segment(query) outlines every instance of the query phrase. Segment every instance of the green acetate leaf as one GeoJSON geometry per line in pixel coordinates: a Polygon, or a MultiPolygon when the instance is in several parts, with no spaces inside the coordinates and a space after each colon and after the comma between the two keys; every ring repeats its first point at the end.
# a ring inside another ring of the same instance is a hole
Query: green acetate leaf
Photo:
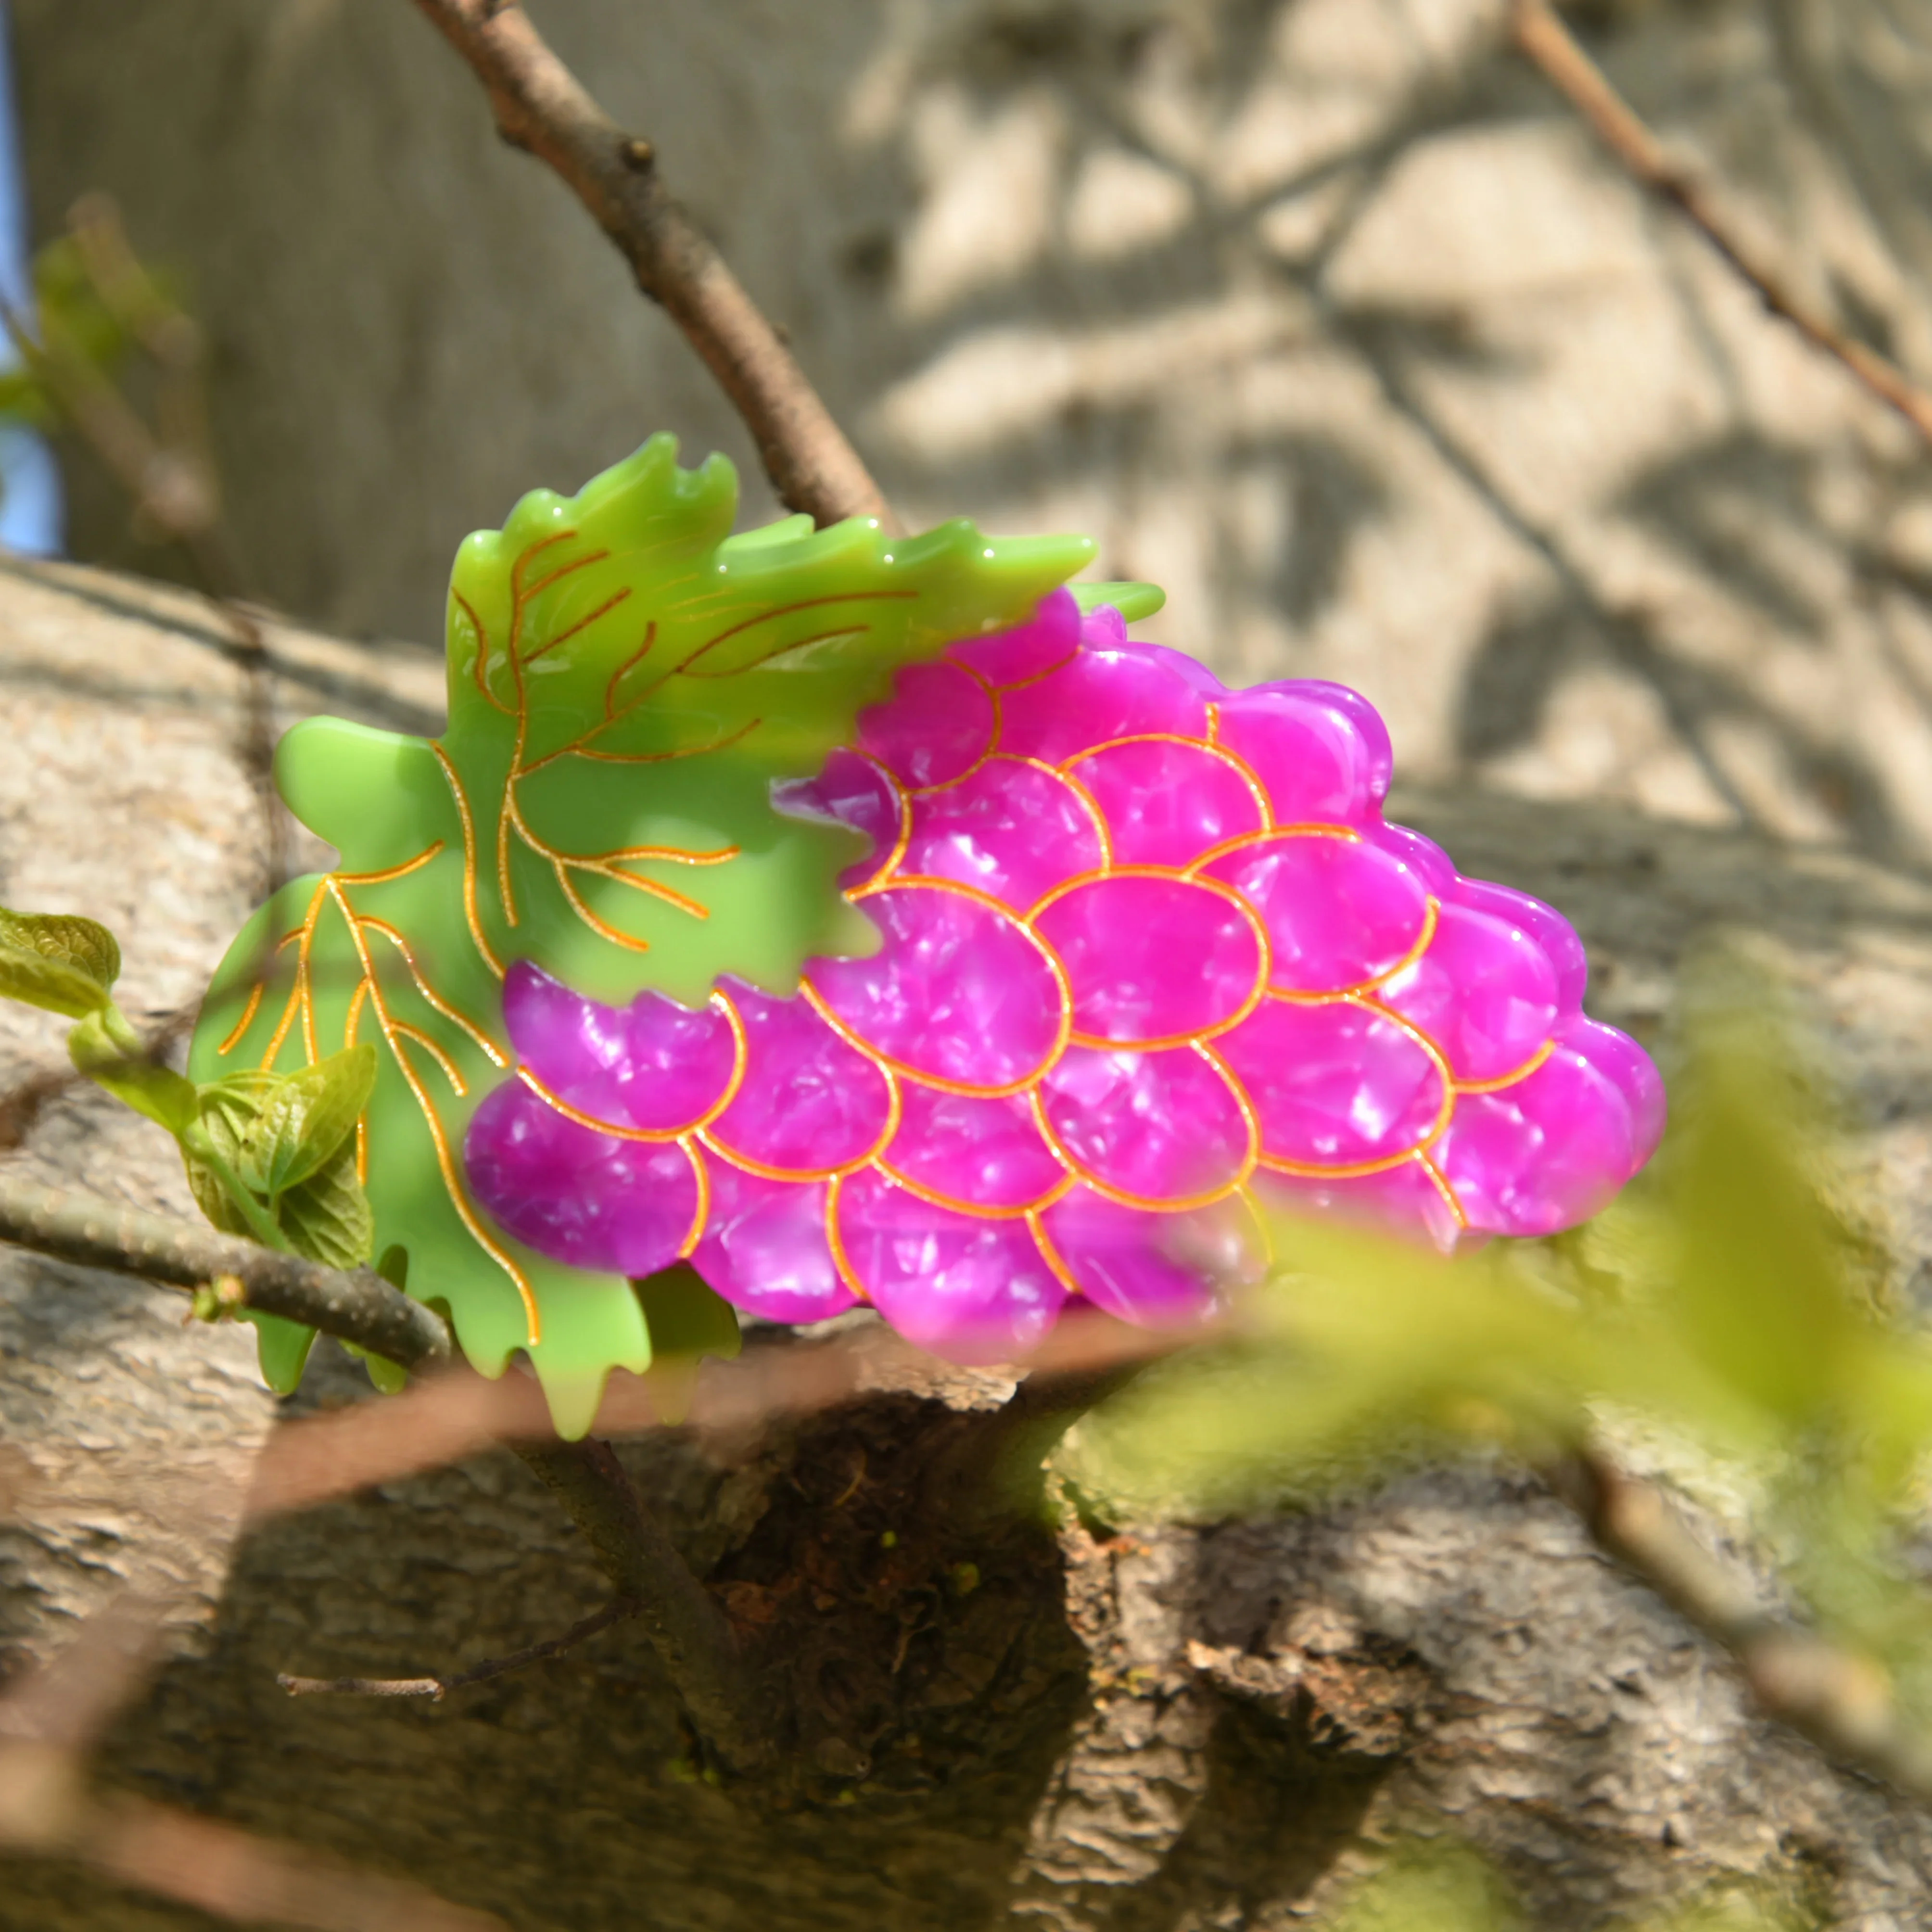
{"type": "Polygon", "coordinates": [[[121,966],[119,947],[110,932],[94,921],[73,915],[19,914],[0,908],[0,994],[78,1019],[108,1006],[121,966]]]}
{"type": "Polygon", "coordinates": [[[367,1042],[285,1076],[269,1090],[241,1142],[237,1165],[244,1178],[271,1200],[316,1172],[342,1145],[366,1108],[374,1087],[378,1064],[376,1048],[367,1042]]]}
{"type": "Polygon", "coordinates": [[[408,1371],[388,1359],[356,1345],[345,1342],[340,1344],[346,1352],[363,1362],[372,1384],[379,1392],[386,1395],[398,1394],[408,1385],[408,1371]]]}
{"type": "Polygon", "coordinates": [[[241,1315],[256,1330],[258,1360],[264,1382],[277,1395],[292,1395],[297,1389],[316,1334],[314,1328],[261,1310],[243,1310],[241,1315]]]}
{"type": "Polygon", "coordinates": [[[680,1264],[634,1284],[646,1318],[655,1359],[676,1355],[736,1359],[742,1347],[742,1333],[735,1310],[688,1264],[680,1264]]]}
{"type": "Polygon", "coordinates": [[[1067,586],[1084,615],[1104,604],[1117,609],[1125,622],[1131,624],[1154,615],[1166,605],[1166,593],[1157,586],[1144,582],[1076,583],[1067,586]]]}
{"type": "Polygon", "coordinates": [[[905,539],[857,519],[816,532],[800,518],[733,537],[736,479],[722,458],[682,471],[662,436],[568,499],[538,490],[518,504],[503,530],[469,538],[455,561],[448,610],[449,726],[434,742],[320,718],[296,726],[278,750],[277,782],[296,815],[343,855],[338,871],[286,886],[236,940],[203,1006],[190,1063],[202,1082],[240,1067],[287,1072],[364,1041],[380,1060],[358,1139],[378,1244],[406,1244],[414,1293],[446,1303],[467,1356],[490,1374],[526,1348],[566,1431],[586,1429],[609,1368],[646,1369],[652,1348],[644,1310],[628,1282],[556,1264],[508,1238],[470,1198],[461,1170],[462,1140],[476,1105],[512,1071],[500,996],[506,966],[526,958],[590,996],[621,1005],[647,987],[698,1005],[724,972],[788,995],[808,956],[868,953],[878,934],[839,892],[839,873],[864,852],[857,834],[774,810],[772,782],[813,774],[904,666],[1020,618],[1092,556],[1086,538],[988,539],[964,520],[905,539]]]}

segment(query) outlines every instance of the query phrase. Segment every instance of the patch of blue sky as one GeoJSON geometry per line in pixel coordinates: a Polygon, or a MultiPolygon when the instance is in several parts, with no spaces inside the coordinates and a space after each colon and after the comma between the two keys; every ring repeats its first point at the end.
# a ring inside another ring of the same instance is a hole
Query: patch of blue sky
{"type": "MultiPolygon", "coordinates": [[[[62,539],[62,496],[57,466],[44,439],[18,425],[0,425],[0,545],[17,552],[42,555],[58,554],[62,539]]],[[[16,306],[25,306],[28,292],[28,248],[22,172],[14,104],[10,25],[4,0],[0,0],[0,288],[16,306]]],[[[0,345],[0,367],[15,359],[10,345],[0,345]]]]}

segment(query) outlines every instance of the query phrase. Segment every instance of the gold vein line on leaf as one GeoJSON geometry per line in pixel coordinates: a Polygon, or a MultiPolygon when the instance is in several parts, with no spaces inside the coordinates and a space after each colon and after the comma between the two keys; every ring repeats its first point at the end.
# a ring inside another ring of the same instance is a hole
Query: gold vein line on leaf
{"type": "Polygon", "coordinates": [[[452,586],[450,596],[468,618],[476,634],[476,647],[472,663],[473,679],[480,694],[486,702],[506,716],[511,715],[511,708],[490,689],[487,680],[488,634],[478,614],[463,594],[452,586]]]}
{"type": "Polygon", "coordinates": [[[625,676],[644,660],[655,645],[658,627],[655,618],[648,622],[644,638],[638,650],[617,667],[607,684],[604,701],[604,720],[608,723],[615,717],[618,687],[625,676]]]}
{"type": "Polygon", "coordinates": [[[667,763],[705,755],[731,747],[762,725],[763,718],[754,718],[710,743],[662,752],[626,754],[607,752],[587,748],[590,740],[629,716],[628,710],[595,727],[578,740],[523,766],[518,776],[527,777],[566,757],[576,757],[601,762],[623,765],[667,763]]]}
{"type": "Polygon", "coordinates": [[[696,681],[722,681],[764,668],[790,655],[836,639],[863,637],[872,628],[868,623],[859,622],[844,625],[782,645],[747,664],[736,665],[724,671],[698,671],[682,668],[678,674],[696,681]]]}
{"type": "Polygon", "coordinates": [[[497,980],[503,979],[505,970],[484,935],[477,904],[475,826],[469,803],[459,776],[440,744],[430,746],[449,785],[459,818],[464,841],[464,900],[466,919],[474,943],[484,961],[497,980]]]}
{"type": "Polygon", "coordinates": [[[526,667],[554,650],[627,600],[632,593],[629,586],[624,586],[614,593],[603,603],[545,641],[541,646],[527,654],[523,662],[526,667]]]}
{"type": "Polygon", "coordinates": [[[573,528],[557,532],[524,548],[512,562],[509,572],[512,602],[507,656],[515,686],[520,735],[523,724],[524,693],[521,662],[518,654],[524,608],[530,595],[524,586],[524,574],[530,561],[546,550],[574,538],[578,532],[573,528]]]}
{"type": "Polygon", "coordinates": [[[393,1022],[393,1030],[398,1036],[413,1041],[430,1054],[448,1082],[457,1098],[466,1097],[468,1090],[466,1084],[447,1054],[429,1035],[410,1022],[398,1020],[393,1022]]]}
{"type": "Polygon", "coordinates": [[[344,1047],[345,1051],[355,1046],[362,1012],[369,994],[369,982],[366,979],[359,980],[352,995],[345,1020],[344,1034],[344,1047]]]}
{"type": "Polygon", "coordinates": [[[567,869],[560,860],[552,860],[552,868],[561,890],[574,910],[591,928],[610,943],[640,954],[650,950],[649,942],[626,934],[596,914],[585,902],[570,880],[567,869]]]}
{"type": "Polygon", "coordinates": [[[262,1004],[265,990],[264,982],[258,977],[252,987],[242,1015],[217,1048],[218,1057],[224,1057],[232,1050],[250,1027],[262,1004]]]}
{"type": "Polygon", "coordinates": [[[525,572],[532,559],[556,544],[574,539],[578,532],[573,529],[557,532],[521,550],[512,564],[509,574],[512,597],[508,654],[514,686],[514,741],[496,824],[496,862],[500,897],[507,922],[514,928],[519,922],[510,872],[508,830],[516,812],[516,784],[523,768],[529,727],[526,688],[520,650],[525,611],[530,598],[573,570],[584,567],[608,553],[600,552],[560,567],[532,590],[524,585],[525,572]]]}
{"type": "Polygon", "coordinates": [[[683,848],[654,845],[644,845],[616,848],[589,854],[552,854],[572,864],[590,865],[614,865],[627,862],[652,860],[705,867],[724,863],[740,856],[742,848],[734,844],[710,852],[693,852],[683,848]]]}
{"type": "Polygon", "coordinates": [[[534,1348],[541,1341],[541,1317],[535,1294],[524,1272],[495,1242],[481,1224],[462,1185],[441,1121],[416,1073],[398,1043],[397,1030],[382,996],[365,940],[344,896],[332,879],[324,879],[323,886],[335,900],[361,960],[372,1005],[391,1055],[416,1100],[432,1140],[446,1190],[452,1205],[472,1239],[506,1273],[518,1291],[526,1319],[526,1346],[534,1348]]]}
{"type": "Polygon", "coordinates": [[[391,940],[401,955],[420,994],[429,1005],[464,1031],[492,1062],[500,1069],[508,1069],[509,1060],[481,1027],[437,993],[428,982],[404,934],[388,922],[369,914],[357,915],[364,927],[377,931],[391,940]]]}
{"type": "MultiPolygon", "coordinates": [[[[557,567],[534,585],[524,586],[518,592],[518,617],[538,596],[565,578],[608,558],[609,550],[601,549],[583,555],[557,567]]],[[[548,546],[550,542],[574,537],[578,533],[574,530],[560,533],[556,539],[548,539],[526,551],[520,563],[548,546]]],[[[521,662],[526,664],[548,647],[548,644],[522,658],[521,662]]]]}
{"type": "Polygon", "coordinates": [[[389,883],[408,875],[433,861],[446,848],[446,842],[440,837],[418,855],[396,866],[376,872],[364,873],[338,872],[334,875],[344,886],[374,886],[389,883]]]}
{"type": "MultiPolygon", "coordinates": [[[[694,650],[668,675],[693,674],[690,668],[708,652],[751,628],[807,610],[836,604],[876,601],[916,601],[920,593],[914,590],[850,592],[812,598],[762,611],[717,634],[694,650]]],[[[826,636],[844,634],[841,630],[824,634],[826,636]]]]}
{"type": "Polygon", "coordinates": [[[509,925],[514,927],[520,922],[512,891],[509,870],[509,835],[514,831],[532,852],[558,870],[556,857],[530,829],[523,818],[516,796],[514,775],[506,784],[500,818],[498,854],[499,892],[509,925]]]}
{"type": "Polygon", "coordinates": [[[332,880],[326,876],[318,884],[302,924],[278,942],[278,952],[292,940],[298,943],[298,958],[294,982],[261,1065],[262,1070],[271,1071],[298,1012],[302,1018],[304,1040],[310,1064],[320,1057],[316,1046],[309,985],[309,958],[313,936],[325,894],[332,890],[332,880]]]}
{"type": "MultiPolygon", "coordinates": [[[[506,783],[498,818],[496,854],[499,896],[508,925],[514,928],[520,923],[510,872],[509,837],[512,827],[522,831],[515,797],[514,776],[506,783]]],[[[525,831],[526,842],[535,844],[525,831]]],[[[523,726],[519,723],[520,739],[523,726]]]]}
{"type": "Polygon", "coordinates": [[[540,838],[529,826],[512,792],[506,791],[506,801],[508,824],[532,852],[550,866],[568,900],[585,921],[605,936],[638,951],[649,950],[646,943],[627,936],[619,938],[616,930],[590,911],[567,877],[567,871],[586,871],[645,893],[702,920],[710,917],[709,908],[668,886],[622,871],[622,862],[646,860],[704,866],[726,863],[740,855],[736,845],[710,853],[692,853],[680,848],[650,846],[614,848],[593,855],[560,852],[540,838]]]}
{"type": "MultiPolygon", "coordinates": [[[[650,1144],[663,1144],[680,1142],[698,1130],[692,1123],[665,1130],[640,1129],[612,1121],[579,1108],[557,1094],[527,1066],[519,1066],[516,1076],[546,1105],[562,1118],[599,1134],[628,1142],[650,1144]]],[[[701,1124],[707,1123],[716,1110],[708,1110],[701,1124]]]]}
{"type": "Polygon", "coordinates": [[[572,870],[587,872],[641,892],[701,920],[710,919],[710,911],[702,903],[659,883],[624,872],[619,866],[592,860],[574,859],[562,854],[553,862],[572,870]]]}
{"type": "Polygon", "coordinates": [[[675,761],[688,758],[704,755],[724,749],[741,741],[763,723],[762,718],[754,718],[733,732],[709,744],[662,753],[633,754],[613,754],[576,746],[568,754],[597,761],[623,765],[675,761]]]}

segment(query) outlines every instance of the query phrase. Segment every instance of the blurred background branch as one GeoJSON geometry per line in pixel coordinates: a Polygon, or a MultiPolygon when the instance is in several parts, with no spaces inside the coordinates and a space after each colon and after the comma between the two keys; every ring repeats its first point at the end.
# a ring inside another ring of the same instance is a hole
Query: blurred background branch
{"type": "Polygon", "coordinates": [[[849,517],[874,517],[892,530],[899,527],[878,488],[809,382],[785,340],[766,321],[718,252],[665,188],[652,142],[623,134],[538,35],[518,0],[416,0],[468,63],[484,87],[502,138],[546,163],[562,178],[628,262],[643,292],[666,308],[752,432],[765,470],[782,503],[824,525],[849,517]]]}
{"type": "Polygon", "coordinates": [[[20,364],[0,377],[0,413],[41,429],[71,428],[128,496],[137,532],[148,541],[179,545],[204,590],[234,627],[239,643],[259,648],[260,626],[241,604],[245,582],[232,536],[226,522],[208,425],[203,333],[132,250],[113,201],[95,192],[74,204],[66,235],[43,248],[34,262],[31,313],[0,296],[0,316],[20,364]],[[146,421],[121,386],[128,362],[138,351],[154,373],[154,422],[146,421]]]}
{"type": "Polygon", "coordinates": [[[1611,154],[1644,188],[1680,212],[1757,296],[1768,311],[1791,326],[1808,344],[1835,361],[1927,440],[1932,442],[1932,398],[1882,356],[1845,334],[1790,294],[1781,278],[1737,238],[1714,197],[1690,170],[1672,160],[1650,130],[1622,99],[1562,20],[1550,0],[1512,0],[1512,30],[1516,45],[1579,112],[1611,154]]]}

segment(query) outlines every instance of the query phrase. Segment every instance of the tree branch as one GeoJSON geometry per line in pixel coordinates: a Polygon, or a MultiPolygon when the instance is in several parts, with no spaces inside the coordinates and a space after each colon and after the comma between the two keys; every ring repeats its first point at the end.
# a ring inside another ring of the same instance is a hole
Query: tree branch
{"type": "Polygon", "coordinates": [[[608,1444],[593,1438],[578,1442],[522,1445],[518,1453],[553,1492],[590,1541],[601,1567],[624,1598],[633,1604],[700,1733],[739,1771],[752,1770],[770,1761],[772,1748],[765,1725],[757,1709],[750,1678],[722,1609],[691,1572],[664,1528],[645,1509],[608,1444]]]}
{"type": "Polygon", "coordinates": [[[516,0],[416,0],[416,4],[466,59],[484,86],[502,138],[545,162],[563,178],[629,263],[642,291],[664,308],[702,358],[751,431],[767,475],[784,503],[822,524],[854,516],[877,518],[890,529],[896,524],[882,494],[784,344],[719,255],[662,184],[650,143],[626,136],[543,40],[516,0]]]}
{"type": "Polygon", "coordinates": [[[1732,271],[1753,290],[1767,310],[1789,324],[1814,347],[1835,360],[1868,391],[1904,418],[1920,435],[1932,442],[1932,398],[1884,356],[1845,335],[1792,296],[1772,271],[1756,261],[1732,236],[1712,200],[1695,179],[1671,160],[1654,134],[1622,98],[1556,14],[1549,0],[1514,0],[1511,31],[1516,45],[1570,102],[1618,161],[1640,184],[1682,214],[1732,271]]]}
{"type": "Polygon", "coordinates": [[[1547,1474],[1558,1493],[1574,1508],[1600,1548],[1638,1576],[1690,1622],[1724,1647],[1738,1663],[1753,1697],[1765,1714],[1799,1732],[1829,1756],[1876,1777],[1920,1803],[1932,1802],[1932,1742],[1899,1711],[1886,1672],[1877,1665],[1816,1634],[1766,1616],[1749,1583],[1705,1549],[1660,1490],[1625,1473],[1600,1450],[1589,1448],[1547,1474]]]}
{"type": "Polygon", "coordinates": [[[414,1371],[447,1364],[454,1360],[450,1336],[438,1316],[368,1268],[344,1273],[214,1232],[86,1195],[55,1190],[0,1172],[0,1241],[76,1264],[140,1276],[189,1290],[227,1283],[223,1298],[231,1307],[249,1307],[304,1323],[414,1371]]]}
{"type": "MultiPolygon", "coordinates": [[[[304,1323],[416,1371],[452,1364],[454,1349],[444,1323],[430,1310],[367,1268],[346,1273],[90,1196],[71,1196],[0,1173],[0,1240],[67,1261],[196,1289],[219,1282],[231,1306],[250,1306],[304,1323]]],[[[698,1729],[736,1768],[750,1768],[769,1756],[741,1660],[723,1614],[687,1566],[662,1526],[648,1512],[606,1443],[512,1444],[586,1534],[601,1569],[643,1622],[698,1729]]]]}

